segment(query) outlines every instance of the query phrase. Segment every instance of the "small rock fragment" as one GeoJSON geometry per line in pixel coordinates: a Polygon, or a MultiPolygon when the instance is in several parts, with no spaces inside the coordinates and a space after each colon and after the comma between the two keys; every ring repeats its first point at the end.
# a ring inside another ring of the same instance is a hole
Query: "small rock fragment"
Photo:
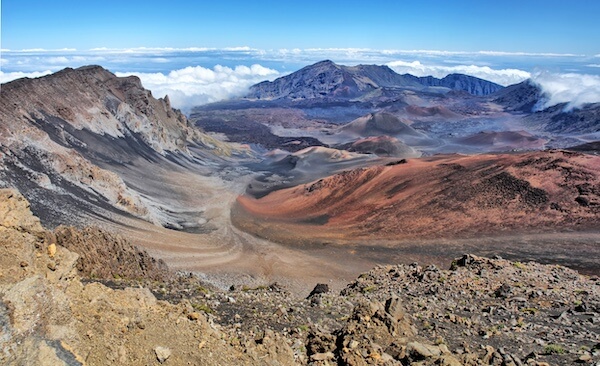
{"type": "Polygon", "coordinates": [[[439,347],[424,344],[417,342],[411,342],[407,344],[407,353],[411,355],[413,359],[417,360],[421,360],[427,358],[441,355],[441,351],[440,351],[439,347]]]}
{"type": "Polygon", "coordinates": [[[156,346],[154,350],[158,361],[161,363],[163,363],[170,357],[172,352],[169,348],[160,346],[156,346]]]}
{"type": "Polygon", "coordinates": [[[56,256],[56,251],[57,249],[55,244],[50,244],[47,249],[47,252],[50,258],[54,258],[55,254],[56,256]]]}
{"type": "Polygon", "coordinates": [[[394,296],[386,301],[385,305],[385,309],[388,314],[390,314],[395,321],[398,321],[404,317],[404,311],[401,305],[400,299],[398,297],[394,296]]]}
{"type": "Polygon", "coordinates": [[[310,357],[312,361],[321,361],[330,360],[334,358],[334,354],[331,352],[326,352],[324,353],[317,353],[310,356],[312,357],[310,357]]]}

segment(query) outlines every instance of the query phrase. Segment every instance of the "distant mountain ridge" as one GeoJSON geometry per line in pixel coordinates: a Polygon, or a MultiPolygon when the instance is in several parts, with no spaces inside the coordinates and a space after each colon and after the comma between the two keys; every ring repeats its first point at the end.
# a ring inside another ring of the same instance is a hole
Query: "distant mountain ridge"
{"type": "MultiPolygon", "coordinates": [[[[387,66],[371,65],[346,66],[336,64],[328,59],[305,67],[291,74],[279,78],[273,81],[265,81],[251,87],[246,98],[251,99],[273,100],[280,99],[300,100],[320,98],[347,99],[357,98],[375,90],[382,89],[413,90],[418,91],[433,87],[440,87],[449,90],[457,90],[480,96],[486,95],[502,90],[502,86],[489,81],[466,75],[458,74],[452,74],[440,79],[430,76],[421,78],[408,74],[400,75],[387,66]]],[[[437,90],[437,92],[444,92],[444,90],[437,90]]]]}
{"type": "MultiPolygon", "coordinates": [[[[432,76],[420,77],[418,79],[421,84],[427,86],[436,86],[445,87],[454,90],[461,91],[465,91],[470,94],[480,96],[490,95],[505,88],[498,84],[479,78],[467,75],[454,73],[455,74],[450,74],[441,79],[436,78],[432,76]]],[[[410,74],[406,74],[403,76],[411,76],[410,74]]]]}

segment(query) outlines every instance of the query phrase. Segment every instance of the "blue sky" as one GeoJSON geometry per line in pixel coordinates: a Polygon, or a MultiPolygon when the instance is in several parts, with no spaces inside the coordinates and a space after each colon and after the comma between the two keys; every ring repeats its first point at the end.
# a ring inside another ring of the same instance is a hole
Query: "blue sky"
{"type": "Polygon", "coordinates": [[[600,28],[598,21],[600,2],[596,0],[558,1],[554,0],[486,1],[479,0],[359,1],[350,0],[338,1],[214,1],[64,0],[60,1],[34,0],[3,0],[2,5],[2,48],[14,50],[36,48],[52,49],[71,48],[82,50],[101,47],[116,48],[147,47],[226,47],[247,46],[255,48],[361,48],[384,49],[428,49],[458,51],[476,51],[485,50],[517,52],[600,54],[600,28]]]}
{"type": "Polygon", "coordinates": [[[156,96],[169,95],[173,105],[185,110],[196,105],[242,95],[249,86],[266,79],[273,79],[325,58],[344,65],[366,64],[388,65],[398,73],[442,77],[450,73],[465,73],[508,86],[534,76],[551,84],[553,80],[561,80],[560,94],[567,88],[571,99],[600,100],[600,0],[559,1],[553,0],[486,1],[482,0],[314,1],[237,1],[65,0],[61,1],[3,0],[1,4],[0,82],[5,82],[22,77],[38,77],[68,67],[98,64],[120,75],[137,75],[156,96]],[[582,85],[587,89],[582,94],[571,90],[582,85]]]}

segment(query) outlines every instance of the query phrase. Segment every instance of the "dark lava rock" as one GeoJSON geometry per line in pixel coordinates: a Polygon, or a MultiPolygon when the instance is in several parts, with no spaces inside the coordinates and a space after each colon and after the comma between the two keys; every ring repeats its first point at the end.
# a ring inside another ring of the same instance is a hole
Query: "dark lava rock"
{"type": "Polygon", "coordinates": [[[502,284],[501,286],[494,291],[494,295],[499,298],[505,298],[509,297],[512,293],[512,288],[510,285],[506,284],[502,284]]]}
{"type": "Polygon", "coordinates": [[[329,286],[326,284],[318,283],[320,284],[317,284],[308,296],[307,299],[311,299],[314,296],[320,294],[329,292],[329,286]]]}

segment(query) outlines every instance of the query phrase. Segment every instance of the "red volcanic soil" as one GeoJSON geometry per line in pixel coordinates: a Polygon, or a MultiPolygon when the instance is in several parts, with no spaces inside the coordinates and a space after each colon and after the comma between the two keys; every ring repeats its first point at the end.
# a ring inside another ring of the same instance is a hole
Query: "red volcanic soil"
{"type": "Polygon", "coordinates": [[[483,155],[470,156],[448,155],[409,160],[405,163],[352,170],[307,184],[272,192],[260,200],[240,195],[234,208],[234,222],[241,228],[261,236],[280,241],[294,240],[299,243],[314,237],[323,240],[387,240],[478,237],[482,235],[506,235],[516,233],[540,233],[600,229],[600,157],[564,151],[544,151],[519,154],[483,155]]]}

